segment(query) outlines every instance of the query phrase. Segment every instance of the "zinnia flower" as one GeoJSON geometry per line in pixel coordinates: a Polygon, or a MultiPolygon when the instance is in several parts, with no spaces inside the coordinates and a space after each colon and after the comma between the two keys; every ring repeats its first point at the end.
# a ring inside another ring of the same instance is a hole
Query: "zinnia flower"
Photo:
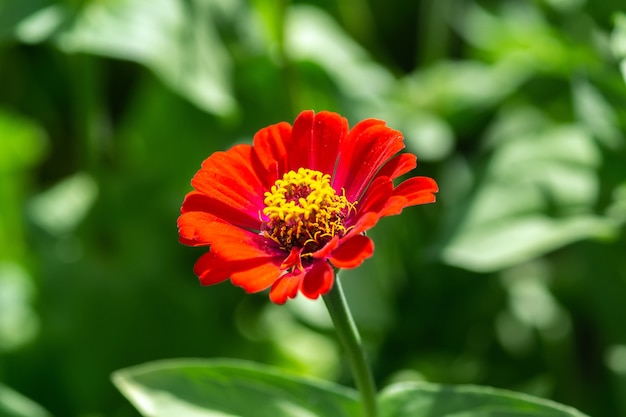
{"type": "Polygon", "coordinates": [[[386,126],[384,121],[372,119],[361,121],[350,130],[346,119],[335,113],[304,111],[296,119],[293,125],[283,122],[262,129],[254,136],[253,145],[239,144],[224,152],[216,152],[206,159],[191,181],[194,190],[187,194],[182,205],[178,226],[181,243],[193,246],[209,246],[209,251],[202,255],[193,268],[203,285],[213,285],[228,279],[250,294],[270,288],[270,299],[279,305],[301,293],[312,300],[328,292],[333,286],[335,271],[341,268],[355,268],[373,254],[374,244],[365,234],[382,217],[399,214],[404,207],[434,202],[438,187],[433,179],[426,177],[412,177],[394,187],[393,180],[416,167],[416,157],[409,153],[399,153],[404,147],[403,134],[386,126]]]}

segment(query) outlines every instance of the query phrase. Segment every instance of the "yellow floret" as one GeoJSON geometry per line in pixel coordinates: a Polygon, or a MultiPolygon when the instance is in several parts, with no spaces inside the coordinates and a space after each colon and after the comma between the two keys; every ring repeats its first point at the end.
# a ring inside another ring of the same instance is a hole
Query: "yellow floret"
{"type": "Polygon", "coordinates": [[[345,196],[345,189],[340,196],[330,184],[330,175],[314,170],[301,168],[296,171],[289,171],[271,187],[270,191],[265,193],[263,214],[268,217],[266,235],[287,250],[296,245],[304,247],[308,245],[313,250],[320,245],[322,238],[331,238],[337,234],[342,235],[346,233],[346,228],[343,223],[344,218],[355,208],[355,203],[349,202],[345,196]]]}

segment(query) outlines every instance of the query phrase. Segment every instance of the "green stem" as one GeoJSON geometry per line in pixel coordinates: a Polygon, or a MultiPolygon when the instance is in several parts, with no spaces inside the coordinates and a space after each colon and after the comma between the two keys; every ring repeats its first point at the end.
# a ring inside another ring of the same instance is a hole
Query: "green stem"
{"type": "Polygon", "coordinates": [[[361,395],[364,414],[365,417],[377,417],[376,390],[371,371],[366,360],[365,353],[362,346],[359,333],[348,307],[338,276],[337,276],[331,291],[323,296],[324,301],[329,312],[336,330],[338,337],[348,356],[350,364],[356,385],[361,395]]]}

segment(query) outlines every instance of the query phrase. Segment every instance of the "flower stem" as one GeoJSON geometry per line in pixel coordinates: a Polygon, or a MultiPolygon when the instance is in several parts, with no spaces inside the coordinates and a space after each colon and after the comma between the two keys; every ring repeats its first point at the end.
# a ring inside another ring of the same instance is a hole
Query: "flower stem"
{"type": "Polygon", "coordinates": [[[337,333],[338,337],[348,356],[355,383],[361,395],[364,417],[377,417],[376,390],[371,371],[366,360],[365,353],[362,346],[360,336],[349,309],[338,277],[337,275],[333,287],[330,292],[323,296],[324,301],[329,312],[337,333]]]}

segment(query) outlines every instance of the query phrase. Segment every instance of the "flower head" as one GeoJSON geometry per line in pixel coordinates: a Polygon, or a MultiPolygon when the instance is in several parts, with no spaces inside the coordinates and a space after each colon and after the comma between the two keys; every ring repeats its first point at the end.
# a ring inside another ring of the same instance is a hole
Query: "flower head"
{"type": "Polygon", "coordinates": [[[381,217],[399,214],[404,207],[434,202],[438,187],[433,179],[426,177],[411,177],[395,187],[392,181],[416,167],[416,157],[409,153],[399,153],[404,147],[402,134],[386,126],[383,121],[372,119],[363,120],[349,130],[347,120],[336,113],[304,111],[296,119],[293,125],[283,122],[262,129],[254,136],[253,145],[237,145],[224,152],[217,152],[206,159],[192,180],[193,190],[185,197],[178,222],[180,242],[193,246],[209,246],[209,251],[200,257],[193,269],[203,285],[211,285],[227,280],[251,293],[270,288],[270,299],[280,305],[299,293],[314,299],[332,289],[335,269],[355,268],[374,253],[373,243],[365,234],[381,217]]]}

